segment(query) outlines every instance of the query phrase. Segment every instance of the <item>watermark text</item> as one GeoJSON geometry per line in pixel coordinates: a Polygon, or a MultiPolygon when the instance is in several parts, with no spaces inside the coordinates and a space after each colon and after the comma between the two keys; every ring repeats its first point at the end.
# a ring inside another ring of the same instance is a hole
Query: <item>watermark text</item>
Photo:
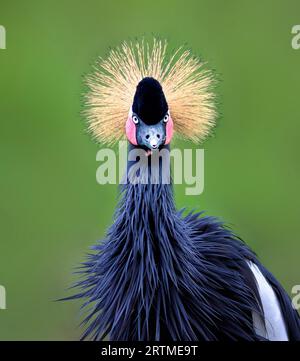
{"type": "Polygon", "coordinates": [[[186,149],[182,150],[176,148],[171,150],[164,148],[159,150],[149,151],[139,148],[134,148],[127,152],[127,141],[120,141],[119,144],[118,152],[110,148],[101,149],[97,152],[96,159],[100,164],[96,172],[96,179],[99,184],[146,184],[185,184],[185,195],[200,195],[204,190],[204,149],[186,149]],[[171,167],[173,171],[171,175],[171,167]]]}
{"type": "Polygon", "coordinates": [[[292,302],[294,309],[299,310],[300,310],[300,285],[294,285],[292,289],[292,302]]]}
{"type": "Polygon", "coordinates": [[[2,25],[0,25],[0,49],[6,49],[6,30],[4,26],[2,25]]]}
{"type": "Polygon", "coordinates": [[[291,33],[295,35],[292,38],[291,45],[294,50],[296,50],[300,49],[300,25],[294,25],[292,28],[291,33]]]}
{"type": "Polygon", "coordinates": [[[6,309],[6,290],[4,286],[0,285],[0,310],[2,310],[6,309]]]}

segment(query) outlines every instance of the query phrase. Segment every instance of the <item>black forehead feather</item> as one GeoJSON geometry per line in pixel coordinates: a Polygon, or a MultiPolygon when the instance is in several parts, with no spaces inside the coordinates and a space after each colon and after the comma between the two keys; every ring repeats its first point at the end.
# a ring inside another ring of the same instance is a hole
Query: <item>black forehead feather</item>
{"type": "Polygon", "coordinates": [[[159,82],[155,78],[147,77],[142,79],[137,86],[136,91],[133,102],[132,108],[133,112],[137,114],[140,119],[144,122],[148,124],[154,124],[160,121],[164,116],[168,110],[168,105],[162,88],[159,82]]]}

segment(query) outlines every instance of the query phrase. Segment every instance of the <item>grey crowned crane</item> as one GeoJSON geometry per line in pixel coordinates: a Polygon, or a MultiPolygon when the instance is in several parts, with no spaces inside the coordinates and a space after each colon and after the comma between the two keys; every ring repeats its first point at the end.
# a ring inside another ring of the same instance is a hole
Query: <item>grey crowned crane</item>
{"type": "Polygon", "coordinates": [[[175,207],[172,184],[162,181],[163,168],[160,157],[154,155],[163,150],[168,151],[173,133],[195,142],[202,141],[214,124],[216,116],[213,88],[214,80],[211,72],[204,69],[203,63],[182,47],[168,56],[166,41],[154,39],[150,44],[143,41],[125,43],[110,52],[106,59],[100,59],[93,74],[86,79],[89,90],[86,96],[86,115],[91,133],[99,142],[112,144],[126,136],[129,142],[129,151],[136,150],[145,155],[146,162],[136,173],[135,166],[141,157],[128,161],[125,184],[121,185],[119,201],[112,224],[108,230],[105,239],[97,243],[81,267],[81,279],[77,282],[78,292],[73,298],[83,298],[87,313],[83,338],[101,340],[108,336],[111,341],[137,341],[257,340],[300,340],[300,325],[299,316],[285,290],[243,241],[217,219],[198,213],[184,214],[175,207]],[[154,171],[158,173],[158,181],[151,182],[154,171]]]}

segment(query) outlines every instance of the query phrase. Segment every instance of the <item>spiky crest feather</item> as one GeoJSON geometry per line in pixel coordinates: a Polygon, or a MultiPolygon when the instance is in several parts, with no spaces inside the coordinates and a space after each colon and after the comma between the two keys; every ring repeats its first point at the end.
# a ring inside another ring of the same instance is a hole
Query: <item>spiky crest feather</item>
{"type": "Polygon", "coordinates": [[[180,47],[172,55],[168,56],[167,51],[168,46],[167,41],[154,38],[151,44],[143,40],[135,42],[125,42],[119,47],[110,51],[106,59],[100,58],[95,67],[94,73],[87,77],[87,85],[89,90],[86,96],[86,109],[84,113],[88,121],[88,128],[96,140],[111,144],[121,139],[125,134],[124,129],[129,109],[132,103],[137,84],[145,77],[152,77],[158,80],[161,84],[166,97],[175,127],[175,133],[183,138],[198,141],[208,135],[210,128],[214,125],[216,114],[214,103],[214,94],[211,89],[214,81],[211,71],[204,69],[204,63],[192,55],[190,51],[180,47]]]}

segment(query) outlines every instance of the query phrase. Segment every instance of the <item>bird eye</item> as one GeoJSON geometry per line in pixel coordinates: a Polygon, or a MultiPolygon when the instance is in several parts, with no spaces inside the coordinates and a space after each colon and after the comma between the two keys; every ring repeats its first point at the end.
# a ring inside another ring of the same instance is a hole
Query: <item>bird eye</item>
{"type": "Polygon", "coordinates": [[[137,116],[133,116],[132,119],[134,123],[134,124],[138,124],[139,120],[138,120],[137,116]]]}
{"type": "Polygon", "coordinates": [[[166,123],[167,123],[169,119],[169,115],[167,113],[164,117],[163,121],[166,123]]]}

